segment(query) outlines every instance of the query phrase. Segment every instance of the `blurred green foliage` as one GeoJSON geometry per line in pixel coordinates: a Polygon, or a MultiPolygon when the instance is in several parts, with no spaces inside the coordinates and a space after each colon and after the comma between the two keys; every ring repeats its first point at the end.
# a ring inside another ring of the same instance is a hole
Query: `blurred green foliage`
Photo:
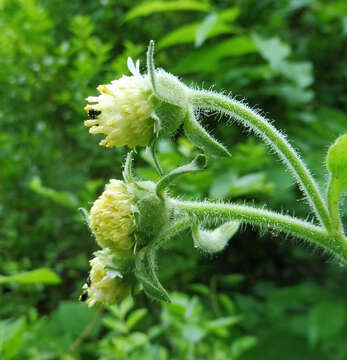
{"type": "MultiPolygon", "coordinates": [[[[156,64],[179,76],[188,84],[232,92],[233,96],[242,96],[252,105],[261,107],[289,137],[311,167],[321,186],[326,180],[325,152],[336,137],[347,130],[346,54],[347,28],[347,3],[343,0],[273,0],[147,1],[140,3],[127,0],[74,1],[50,0],[0,0],[0,7],[0,170],[0,358],[7,359],[275,359],[347,359],[346,270],[304,248],[294,246],[265,228],[261,235],[249,228],[242,229],[225,251],[216,257],[207,258],[195,250],[187,233],[168,244],[160,260],[161,276],[168,289],[175,290],[173,304],[165,305],[150,302],[142,295],[137,296],[135,305],[129,298],[102,313],[76,302],[88,270],[88,259],[97,247],[78,211],[79,207],[89,208],[109,178],[120,178],[125,150],[101,149],[83,126],[85,97],[96,93],[95,87],[127,73],[126,60],[128,56],[142,60],[149,39],[157,40],[156,64]]],[[[211,198],[238,201],[250,200],[279,210],[285,208],[299,216],[308,211],[289,175],[259,141],[226,121],[207,114],[201,114],[202,121],[232,152],[232,158],[213,160],[204,172],[183,176],[172,188],[172,193],[187,198],[211,198]]],[[[168,171],[194,158],[198,151],[179,133],[176,138],[161,141],[159,158],[164,169],[168,171]]],[[[157,179],[147,153],[140,151],[136,163],[137,175],[144,179],[157,179]]]]}

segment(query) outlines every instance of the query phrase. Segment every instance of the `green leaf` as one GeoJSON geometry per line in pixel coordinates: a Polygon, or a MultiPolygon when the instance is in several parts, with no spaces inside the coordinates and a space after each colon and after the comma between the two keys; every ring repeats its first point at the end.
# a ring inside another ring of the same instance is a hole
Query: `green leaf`
{"type": "Polygon", "coordinates": [[[119,313],[121,317],[121,318],[125,318],[125,317],[128,313],[134,306],[134,300],[132,296],[127,296],[120,304],[118,307],[119,309],[119,313]]]}
{"type": "Polygon", "coordinates": [[[39,194],[57,203],[65,206],[75,208],[79,205],[79,201],[75,194],[69,192],[61,191],[57,191],[54,189],[43,186],[41,179],[35,175],[30,181],[28,185],[30,189],[39,194]]]}
{"type": "Polygon", "coordinates": [[[40,268],[35,270],[15,275],[9,276],[0,276],[0,284],[16,282],[16,283],[31,284],[37,283],[48,284],[59,284],[61,281],[60,277],[51,270],[47,268],[40,268]]]}
{"type": "Polygon", "coordinates": [[[206,335],[206,331],[197,325],[193,324],[183,324],[182,329],[182,338],[190,344],[195,344],[202,340],[206,335]]]}
{"type": "MultiPolygon", "coordinates": [[[[201,27],[201,23],[195,22],[197,23],[192,23],[181,27],[174,30],[163,37],[158,43],[158,48],[161,49],[180,44],[194,43],[196,38],[196,34],[197,30],[201,27]]],[[[218,36],[218,35],[235,33],[237,30],[235,26],[229,25],[221,22],[217,22],[211,29],[206,38],[210,38],[218,36]]]]}
{"type": "Polygon", "coordinates": [[[225,58],[233,56],[240,56],[255,52],[257,49],[255,43],[249,36],[240,35],[238,36],[234,36],[229,39],[213,45],[203,47],[185,55],[173,70],[174,72],[182,74],[205,71],[209,73],[215,71],[218,65],[218,61],[225,58]]]}
{"type": "Polygon", "coordinates": [[[229,194],[233,197],[242,196],[242,195],[258,193],[271,193],[273,187],[272,184],[266,183],[265,179],[265,175],[263,172],[261,172],[248,174],[244,176],[236,178],[229,186],[229,194]]]}
{"type": "Polygon", "coordinates": [[[298,87],[303,88],[312,85],[314,80],[313,73],[313,67],[311,62],[293,62],[283,61],[279,65],[279,69],[282,74],[287,78],[293,81],[298,87]]]}
{"type": "Polygon", "coordinates": [[[235,325],[239,323],[243,318],[243,316],[241,315],[237,315],[235,316],[225,317],[216,319],[208,322],[205,326],[208,330],[212,330],[214,329],[230,327],[235,325]]]}
{"type": "Polygon", "coordinates": [[[190,141],[195,145],[200,148],[204,150],[207,154],[222,157],[230,156],[230,152],[221,144],[210,135],[200,124],[196,119],[193,111],[191,109],[188,113],[184,121],[184,130],[185,134],[190,141]]]}
{"type": "Polygon", "coordinates": [[[227,9],[220,12],[219,13],[219,20],[222,21],[229,22],[233,22],[240,14],[240,8],[238,7],[231,7],[227,9]]]}
{"type": "Polygon", "coordinates": [[[214,12],[208,15],[203,21],[199,27],[197,28],[195,36],[195,45],[196,47],[200,47],[204,42],[208,36],[215,25],[218,19],[218,15],[214,12]]]}
{"type": "Polygon", "coordinates": [[[157,1],[145,2],[133,8],[127,13],[125,17],[125,22],[138,17],[147,16],[151,14],[160,12],[188,10],[208,12],[212,7],[207,3],[198,1],[186,0],[182,0],[180,1],[157,1]]]}
{"type": "Polygon", "coordinates": [[[218,13],[213,13],[206,17],[203,22],[196,22],[188,24],[178,28],[167,34],[159,41],[158,46],[159,48],[163,48],[179,44],[192,43],[196,41],[197,36],[196,36],[199,31],[207,32],[204,39],[211,38],[223,34],[229,34],[234,33],[239,31],[238,27],[229,23],[234,21],[238,16],[241,10],[237,7],[232,7],[232,8],[222,11],[218,13]],[[213,18],[211,15],[217,15],[216,21],[213,23],[213,18]],[[212,22],[214,26],[210,26],[212,22]]]}
{"type": "Polygon", "coordinates": [[[340,304],[335,302],[323,302],[325,303],[320,303],[314,306],[309,315],[308,330],[308,336],[311,344],[314,345],[320,340],[326,339],[336,335],[342,330],[346,322],[346,309],[344,304],[340,304]]]}
{"type": "Polygon", "coordinates": [[[16,320],[0,320],[0,354],[2,359],[10,359],[15,358],[19,351],[22,341],[24,331],[26,327],[26,322],[24,316],[16,320]]]}
{"type": "Polygon", "coordinates": [[[272,67],[276,67],[280,65],[283,60],[287,58],[291,51],[290,47],[279,39],[280,38],[275,37],[268,39],[263,38],[258,35],[253,35],[253,38],[257,46],[257,48],[262,57],[268,61],[272,67]]]}
{"type": "Polygon", "coordinates": [[[198,248],[207,253],[212,254],[222,251],[225,247],[229,241],[238,230],[240,222],[236,221],[230,221],[220,226],[213,231],[209,230],[202,230],[196,223],[192,227],[192,234],[194,242],[194,247],[198,248]]]}
{"type": "Polygon", "coordinates": [[[257,344],[258,340],[255,336],[243,336],[234,340],[231,346],[231,353],[233,357],[235,360],[241,357],[241,355],[251,348],[255,346],[257,344]]]}
{"type": "Polygon", "coordinates": [[[134,326],[143,318],[147,315],[148,311],[148,310],[144,308],[142,309],[138,309],[132,312],[128,317],[126,321],[126,326],[129,332],[130,331],[131,331],[134,326]]]}

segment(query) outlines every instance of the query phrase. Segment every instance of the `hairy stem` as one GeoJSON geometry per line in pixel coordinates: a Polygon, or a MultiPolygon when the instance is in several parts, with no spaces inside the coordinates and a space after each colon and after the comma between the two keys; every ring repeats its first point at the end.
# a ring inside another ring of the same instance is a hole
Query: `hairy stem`
{"type": "Polygon", "coordinates": [[[267,144],[275,151],[291,171],[306,197],[318,220],[328,231],[331,231],[331,226],[329,214],[326,204],[321,194],[315,181],[307,168],[296,152],[281,133],[272,126],[268,120],[244,104],[229,97],[208,91],[191,90],[191,99],[194,105],[200,108],[204,108],[215,111],[218,111],[227,115],[242,125],[253,130],[259,136],[264,139],[267,144]]]}
{"type": "Polygon", "coordinates": [[[214,219],[221,221],[239,220],[245,223],[262,227],[273,227],[283,232],[308,241],[322,247],[330,253],[336,256],[340,261],[347,262],[347,239],[342,236],[336,237],[329,234],[322,228],[294,217],[289,216],[266,210],[244,205],[230,204],[224,204],[208,202],[204,202],[182,201],[170,198],[168,201],[169,206],[189,216],[194,220],[201,222],[206,222],[214,219]]]}

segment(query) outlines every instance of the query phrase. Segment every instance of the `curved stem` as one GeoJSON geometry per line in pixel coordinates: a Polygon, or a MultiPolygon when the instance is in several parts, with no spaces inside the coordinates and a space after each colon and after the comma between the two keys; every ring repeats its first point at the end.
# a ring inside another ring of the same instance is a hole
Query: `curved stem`
{"type": "Polygon", "coordinates": [[[332,236],[322,228],[294,217],[289,216],[266,210],[244,205],[230,204],[225,204],[205,202],[182,201],[175,199],[169,198],[168,201],[169,206],[186,214],[196,220],[203,222],[213,219],[220,221],[238,220],[249,224],[264,227],[274,227],[279,230],[305,240],[322,247],[330,253],[333,254],[343,262],[347,262],[347,239],[342,236],[336,237],[332,236]]]}
{"type": "Polygon", "coordinates": [[[289,168],[307,199],[317,218],[324,227],[331,232],[331,226],[329,214],[325,201],[321,195],[317,185],[315,181],[307,168],[296,152],[281,133],[265,118],[244,104],[226,96],[209,91],[205,91],[191,90],[191,100],[195,106],[221,112],[236,120],[239,124],[251,129],[259,136],[264,139],[267,144],[276,152],[284,163],[289,168]]]}

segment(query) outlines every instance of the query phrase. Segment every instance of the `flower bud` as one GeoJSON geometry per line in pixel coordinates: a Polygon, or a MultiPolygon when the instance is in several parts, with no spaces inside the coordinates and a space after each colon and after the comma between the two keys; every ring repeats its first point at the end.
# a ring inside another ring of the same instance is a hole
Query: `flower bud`
{"type": "Polygon", "coordinates": [[[131,209],[133,202],[132,196],[128,191],[126,186],[123,181],[111,179],[101,196],[95,201],[90,211],[90,227],[94,234],[99,245],[104,248],[109,248],[115,251],[115,253],[122,257],[126,257],[131,255],[131,249],[134,243],[134,238],[133,233],[135,229],[134,221],[131,209]]]}
{"type": "Polygon", "coordinates": [[[83,286],[86,291],[87,297],[86,303],[87,301],[88,306],[92,306],[96,304],[110,305],[125,298],[129,293],[129,283],[125,280],[120,272],[112,268],[112,255],[106,250],[96,252],[96,256],[90,261],[91,268],[90,275],[90,283],[83,286]]]}
{"type": "Polygon", "coordinates": [[[90,118],[83,123],[90,128],[89,132],[94,135],[99,133],[107,135],[105,139],[101,140],[99,144],[106,147],[118,147],[126,145],[131,148],[138,146],[147,146],[152,138],[154,131],[154,120],[151,116],[153,110],[149,98],[153,94],[149,84],[139,71],[139,62],[136,68],[131,60],[128,64],[134,76],[123,76],[118,80],[114,80],[110,84],[98,86],[99,96],[92,96],[85,99],[90,103],[85,108],[90,118]]]}

